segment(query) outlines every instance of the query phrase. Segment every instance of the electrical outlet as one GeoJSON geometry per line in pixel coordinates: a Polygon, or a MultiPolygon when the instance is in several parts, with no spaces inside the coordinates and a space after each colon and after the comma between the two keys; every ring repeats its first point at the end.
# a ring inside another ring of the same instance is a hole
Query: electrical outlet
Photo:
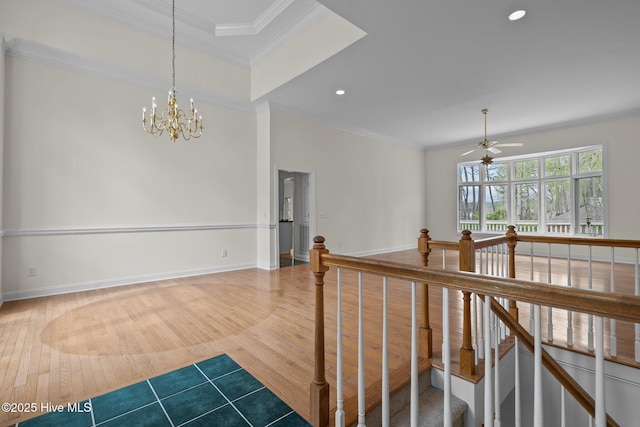
{"type": "Polygon", "coordinates": [[[37,271],[36,267],[31,266],[33,267],[27,267],[27,276],[30,277],[34,277],[37,275],[37,271]]]}
{"type": "Polygon", "coordinates": [[[224,248],[221,252],[221,256],[223,257],[227,257],[227,250],[225,249],[224,248]]]}

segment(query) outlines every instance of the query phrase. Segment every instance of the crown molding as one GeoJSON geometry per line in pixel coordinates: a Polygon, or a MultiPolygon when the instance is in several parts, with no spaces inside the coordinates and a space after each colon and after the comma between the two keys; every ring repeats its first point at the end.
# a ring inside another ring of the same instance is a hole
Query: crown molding
{"type": "Polygon", "coordinates": [[[257,35],[282,13],[288,7],[292,4],[294,0],[275,0],[266,10],[251,23],[240,23],[216,24],[215,29],[215,36],[236,36],[257,35]]]}
{"type": "MultiPolygon", "coordinates": [[[[2,40],[2,44],[6,50],[7,55],[29,61],[35,62],[69,71],[93,76],[144,88],[156,91],[164,91],[167,87],[167,78],[94,59],[86,56],[45,45],[24,39],[5,35],[2,40]]],[[[243,101],[223,94],[186,83],[180,83],[181,93],[198,93],[198,101],[228,109],[255,114],[255,107],[248,101],[243,101]]]]}
{"type": "MultiPolygon", "coordinates": [[[[159,27],[156,20],[150,18],[159,15],[164,18],[171,15],[171,2],[164,0],[128,0],[133,4],[145,9],[147,19],[141,19],[139,14],[132,14],[123,12],[122,8],[118,8],[114,4],[98,0],[62,0],[73,6],[87,10],[92,13],[164,39],[170,39],[170,35],[167,31],[167,27],[159,27]]],[[[190,30],[181,32],[175,37],[179,42],[200,52],[226,61],[236,65],[249,66],[247,58],[220,49],[210,42],[216,34],[216,24],[189,13],[177,7],[176,12],[176,23],[190,30]]]]}
{"type": "Polygon", "coordinates": [[[319,21],[325,16],[332,12],[328,8],[316,2],[309,10],[290,26],[252,56],[249,60],[249,65],[252,67],[258,64],[287,43],[300,35],[311,26],[319,21]]]}

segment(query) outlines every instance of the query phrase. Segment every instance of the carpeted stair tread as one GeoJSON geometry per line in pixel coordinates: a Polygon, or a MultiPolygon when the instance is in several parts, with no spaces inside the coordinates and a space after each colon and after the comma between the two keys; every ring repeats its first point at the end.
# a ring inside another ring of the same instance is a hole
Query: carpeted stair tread
{"type": "MultiPolygon", "coordinates": [[[[420,393],[419,416],[418,425],[426,427],[438,427],[443,425],[443,415],[444,393],[440,390],[433,387],[429,387],[420,393]]],[[[451,395],[451,405],[453,426],[463,427],[464,423],[464,415],[467,408],[467,403],[451,395]]],[[[410,426],[410,404],[407,404],[391,417],[390,424],[395,427],[410,426]]]]}

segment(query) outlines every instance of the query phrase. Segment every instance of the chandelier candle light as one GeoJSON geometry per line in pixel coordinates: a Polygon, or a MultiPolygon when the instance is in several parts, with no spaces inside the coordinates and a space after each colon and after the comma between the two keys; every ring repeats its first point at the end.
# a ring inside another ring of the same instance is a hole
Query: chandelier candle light
{"type": "Polygon", "coordinates": [[[175,87],[175,0],[173,0],[172,11],[173,34],[172,39],[172,65],[173,69],[172,80],[172,87],[168,94],[167,107],[163,112],[161,116],[157,116],[157,109],[156,98],[152,96],[152,103],[150,119],[150,127],[147,129],[146,107],[143,107],[143,112],[142,119],[143,129],[148,133],[157,137],[167,130],[169,134],[169,138],[174,142],[180,135],[186,140],[201,137],[203,128],[202,116],[198,116],[197,111],[194,107],[193,99],[190,99],[190,103],[189,116],[182,110],[178,106],[175,87]]]}

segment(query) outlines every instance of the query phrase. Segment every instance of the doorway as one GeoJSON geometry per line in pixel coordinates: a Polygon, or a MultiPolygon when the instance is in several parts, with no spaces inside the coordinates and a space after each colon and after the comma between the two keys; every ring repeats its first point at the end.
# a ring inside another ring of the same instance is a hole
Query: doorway
{"type": "Polygon", "coordinates": [[[311,246],[311,236],[316,227],[313,221],[312,197],[313,189],[311,173],[295,171],[278,170],[278,205],[279,217],[278,232],[279,268],[301,264],[307,264],[309,260],[308,252],[311,246]]]}

